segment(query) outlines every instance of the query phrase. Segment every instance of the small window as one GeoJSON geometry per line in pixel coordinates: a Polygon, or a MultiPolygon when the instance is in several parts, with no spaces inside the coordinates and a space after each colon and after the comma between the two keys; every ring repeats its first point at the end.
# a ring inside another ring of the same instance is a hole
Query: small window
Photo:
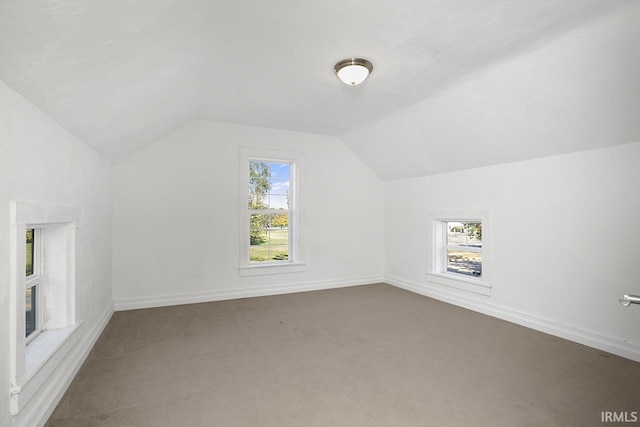
{"type": "Polygon", "coordinates": [[[489,276],[490,270],[489,266],[490,258],[488,248],[489,236],[488,232],[489,226],[488,213],[481,211],[463,212],[430,212],[429,217],[431,223],[429,240],[432,246],[427,275],[431,282],[483,294],[489,296],[491,285],[489,276]]]}
{"type": "Polygon", "coordinates": [[[38,205],[11,201],[11,230],[10,249],[12,265],[10,279],[14,319],[8,335],[8,344],[11,349],[9,368],[11,389],[10,410],[11,415],[17,415],[36,395],[32,392],[41,384],[45,384],[74,345],[69,339],[78,328],[75,316],[75,248],[77,224],[80,218],[80,209],[73,207],[38,205]]]}
{"type": "Polygon", "coordinates": [[[37,336],[42,329],[41,302],[42,297],[41,286],[42,281],[41,250],[41,234],[39,230],[34,228],[26,229],[25,285],[25,336],[27,339],[27,343],[37,336]]]}
{"type": "Polygon", "coordinates": [[[482,276],[482,222],[469,222],[447,221],[443,229],[446,233],[446,242],[442,249],[445,253],[442,258],[447,264],[441,269],[450,273],[474,277],[478,277],[482,276]]]}

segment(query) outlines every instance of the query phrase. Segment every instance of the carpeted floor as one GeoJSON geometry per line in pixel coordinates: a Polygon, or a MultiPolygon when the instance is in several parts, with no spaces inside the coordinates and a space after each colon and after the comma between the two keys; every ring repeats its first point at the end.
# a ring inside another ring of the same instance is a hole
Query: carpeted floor
{"type": "Polygon", "coordinates": [[[616,356],[382,284],[341,289],[121,312],[116,312],[46,426],[324,426],[580,426],[601,425],[601,411],[638,411],[640,417],[640,364],[616,356]]]}

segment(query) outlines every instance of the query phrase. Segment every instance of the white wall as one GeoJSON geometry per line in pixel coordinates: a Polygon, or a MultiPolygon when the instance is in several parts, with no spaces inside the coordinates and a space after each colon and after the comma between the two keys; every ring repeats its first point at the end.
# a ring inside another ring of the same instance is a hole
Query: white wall
{"type": "Polygon", "coordinates": [[[35,425],[43,414],[53,409],[52,404],[76,368],[112,310],[111,268],[112,250],[112,196],[113,166],[67,132],[0,81],[0,225],[0,302],[0,422],[1,426],[20,425],[35,425]],[[9,309],[9,243],[10,201],[59,206],[80,207],[81,215],[76,244],[76,319],[83,324],[73,337],[76,345],[69,358],[61,363],[48,381],[44,383],[37,394],[15,419],[9,416],[9,309]]]}
{"type": "Polygon", "coordinates": [[[640,306],[621,307],[617,301],[624,293],[640,294],[638,270],[640,255],[640,199],[638,189],[640,181],[640,142],[618,146],[433,176],[385,183],[385,239],[387,280],[392,283],[451,302],[640,360],[640,306]],[[426,213],[430,210],[487,209],[492,217],[493,290],[490,298],[428,283],[425,275],[430,246],[426,239],[426,213]]]}
{"type": "Polygon", "coordinates": [[[194,121],[116,166],[115,176],[114,241],[114,297],[117,309],[164,305],[372,282],[383,278],[383,183],[337,138],[293,132],[204,121],[194,121]],[[240,146],[301,152],[304,157],[304,181],[302,190],[306,249],[306,268],[304,272],[251,277],[239,277],[240,146]]]}

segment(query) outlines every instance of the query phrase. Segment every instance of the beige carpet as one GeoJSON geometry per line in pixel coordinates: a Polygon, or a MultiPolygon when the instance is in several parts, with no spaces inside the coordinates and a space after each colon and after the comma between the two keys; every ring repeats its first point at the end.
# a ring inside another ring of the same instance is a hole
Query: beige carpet
{"type": "Polygon", "coordinates": [[[629,360],[385,285],[380,284],[350,288],[132,311],[116,313],[50,419],[46,426],[491,426],[601,426],[601,411],[640,411],[640,364],[629,360]]]}

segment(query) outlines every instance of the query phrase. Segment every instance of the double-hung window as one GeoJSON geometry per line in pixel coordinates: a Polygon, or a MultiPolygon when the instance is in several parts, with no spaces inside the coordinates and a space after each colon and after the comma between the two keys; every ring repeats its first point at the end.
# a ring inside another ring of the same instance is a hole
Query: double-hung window
{"type": "Polygon", "coordinates": [[[25,281],[25,335],[27,344],[34,339],[42,330],[42,316],[41,312],[42,300],[42,234],[38,228],[31,228],[26,230],[26,234],[25,281]]]}
{"type": "Polygon", "coordinates": [[[443,243],[440,250],[442,251],[440,258],[443,263],[440,271],[472,277],[482,277],[482,222],[477,220],[471,221],[443,221],[442,227],[442,239],[443,243]]]}
{"type": "Polygon", "coordinates": [[[81,210],[72,207],[39,205],[17,202],[11,202],[10,273],[10,307],[8,343],[11,355],[9,360],[10,396],[10,413],[16,416],[37,393],[41,385],[56,372],[57,367],[66,360],[74,345],[71,338],[78,325],[75,318],[75,237],[81,210]]]}
{"type": "Polygon", "coordinates": [[[481,211],[455,211],[451,212],[429,212],[429,225],[431,248],[431,253],[429,258],[427,276],[431,282],[443,285],[486,295],[490,294],[491,285],[490,278],[491,271],[490,262],[490,226],[488,213],[481,211]]]}
{"type": "Polygon", "coordinates": [[[251,263],[278,262],[289,260],[289,249],[291,245],[289,229],[291,214],[291,171],[294,163],[279,161],[256,160],[249,160],[249,193],[248,198],[250,246],[249,251],[249,259],[251,263]]]}
{"type": "Polygon", "coordinates": [[[244,196],[241,208],[241,246],[240,267],[241,275],[265,274],[295,271],[301,271],[302,257],[300,225],[301,220],[299,197],[301,159],[297,153],[264,150],[242,149],[241,185],[244,196]]]}

